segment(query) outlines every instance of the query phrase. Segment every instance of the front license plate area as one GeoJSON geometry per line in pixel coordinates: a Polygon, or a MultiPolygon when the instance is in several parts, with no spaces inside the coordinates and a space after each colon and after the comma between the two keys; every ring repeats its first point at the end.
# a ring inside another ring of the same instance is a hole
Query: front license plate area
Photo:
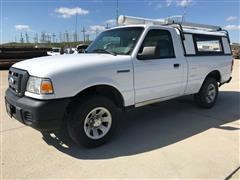
{"type": "Polygon", "coordinates": [[[12,118],[13,112],[13,107],[6,101],[5,100],[7,114],[12,118]]]}

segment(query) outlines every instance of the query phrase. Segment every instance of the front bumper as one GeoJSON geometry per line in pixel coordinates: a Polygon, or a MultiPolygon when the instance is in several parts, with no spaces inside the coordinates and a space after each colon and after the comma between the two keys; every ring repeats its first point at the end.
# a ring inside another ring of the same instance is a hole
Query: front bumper
{"type": "Polygon", "coordinates": [[[30,98],[25,96],[23,97],[19,97],[14,94],[13,93],[9,88],[6,92],[5,99],[6,108],[7,112],[10,117],[13,117],[22,123],[29,126],[41,131],[51,131],[59,129],[62,123],[64,115],[66,111],[66,109],[70,102],[70,98],[57,99],[51,100],[38,100],[30,98]]]}

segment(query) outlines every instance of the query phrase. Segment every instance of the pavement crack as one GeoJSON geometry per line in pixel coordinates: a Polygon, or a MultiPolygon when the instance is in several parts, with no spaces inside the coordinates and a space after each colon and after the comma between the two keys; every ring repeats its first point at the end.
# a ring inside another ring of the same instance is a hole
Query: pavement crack
{"type": "Polygon", "coordinates": [[[227,176],[224,180],[227,180],[231,178],[240,168],[240,166],[238,167],[227,176]]]}
{"type": "Polygon", "coordinates": [[[14,130],[20,129],[25,127],[27,126],[19,126],[21,127],[12,128],[4,130],[1,130],[0,133],[2,133],[14,130]]]}

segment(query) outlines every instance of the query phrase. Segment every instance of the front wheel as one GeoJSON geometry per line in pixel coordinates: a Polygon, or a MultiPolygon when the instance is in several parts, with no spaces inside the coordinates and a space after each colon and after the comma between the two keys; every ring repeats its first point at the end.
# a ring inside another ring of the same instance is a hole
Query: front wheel
{"type": "Polygon", "coordinates": [[[115,129],[118,117],[118,110],[114,103],[109,99],[104,97],[98,96],[92,96],[94,97],[85,98],[85,100],[79,102],[71,113],[71,117],[68,122],[68,129],[70,137],[78,144],[88,147],[94,147],[102,145],[110,139],[115,129]]]}
{"type": "Polygon", "coordinates": [[[209,108],[213,107],[217,99],[218,95],[218,84],[216,80],[216,79],[209,77],[204,82],[200,90],[196,95],[195,93],[195,100],[200,107],[205,108],[209,108]]]}

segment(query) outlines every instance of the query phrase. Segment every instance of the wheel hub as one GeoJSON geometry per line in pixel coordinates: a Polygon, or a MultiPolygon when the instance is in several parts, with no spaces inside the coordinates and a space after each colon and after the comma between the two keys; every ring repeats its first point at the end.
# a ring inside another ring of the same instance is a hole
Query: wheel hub
{"type": "Polygon", "coordinates": [[[111,127],[112,121],[112,117],[110,112],[104,107],[97,107],[95,108],[89,112],[85,119],[84,124],[84,130],[87,136],[92,139],[99,139],[103,137],[107,134],[111,127]]]}
{"type": "Polygon", "coordinates": [[[95,120],[94,118],[93,125],[91,125],[95,128],[99,127],[102,123],[102,120],[100,118],[96,118],[95,120]]]}
{"type": "Polygon", "coordinates": [[[216,89],[214,85],[212,84],[211,83],[208,87],[208,92],[206,98],[207,102],[210,103],[214,101],[216,94],[216,89]]]}

